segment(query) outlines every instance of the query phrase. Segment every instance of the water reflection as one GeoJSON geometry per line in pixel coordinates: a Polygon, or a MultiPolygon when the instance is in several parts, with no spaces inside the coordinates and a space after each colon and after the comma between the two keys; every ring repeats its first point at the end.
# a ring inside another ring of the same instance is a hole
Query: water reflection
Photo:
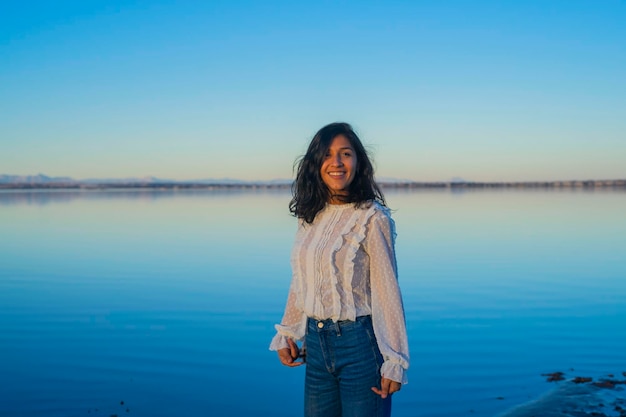
{"type": "Polygon", "coordinates": [[[44,205],[54,203],[65,203],[78,200],[108,200],[112,199],[153,201],[163,199],[183,197],[190,198],[223,198],[240,197],[254,195],[285,195],[289,191],[277,189],[259,189],[255,190],[233,189],[187,189],[183,190],[165,189],[161,190],[139,189],[111,189],[109,190],[0,190],[0,205],[44,205]]]}
{"type": "MultiPolygon", "coordinates": [[[[0,355],[1,415],[48,416],[84,415],[95,408],[116,415],[122,398],[136,416],[207,415],[213,414],[289,416],[301,409],[302,371],[282,368],[267,347],[283,308],[290,278],[289,255],[296,222],[287,211],[288,190],[227,191],[190,190],[176,191],[116,190],[112,191],[0,191],[0,355]],[[276,386],[287,391],[277,410],[276,386]],[[241,392],[245,392],[249,402],[241,402],[241,392]]],[[[541,373],[574,368],[581,374],[598,377],[609,372],[626,371],[626,267],[622,259],[626,249],[626,193],[601,191],[545,191],[475,190],[457,194],[439,190],[417,191],[395,190],[386,192],[398,228],[397,251],[413,359],[409,383],[395,399],[394,416],[491,416],[537,397],[550,388],[541,373]]]]}

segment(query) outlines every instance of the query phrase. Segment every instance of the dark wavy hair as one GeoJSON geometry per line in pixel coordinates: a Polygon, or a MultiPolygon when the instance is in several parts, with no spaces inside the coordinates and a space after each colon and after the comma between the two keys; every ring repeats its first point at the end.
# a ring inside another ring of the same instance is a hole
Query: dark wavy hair
{"type": "Polygon", "coordinates": [[[306,154],[298,159],[294,165],[297,169],[296,178],[292,186],[292,193],[293,197],[289,204],[289,209],[292,214],[310,224],[313,222],[318,212],[322,210],[330,199],[332,197],[346,203],[354,203],[356,207],[361,207],[364,203],[376,201],[385,206],[386,204],[383,194],[374,179],[374,168],[363,145],[351,126],[347,123],[336,122],[325,126],[317,132],[310,143],[306,154]],[[354,178],[349,187],[347,195],[336,196],[332,194],[322,180],[320,172],[324,159],[333,139],[340,135],[344,135],[354,149],[356,154],[357,164],[354,178]]]}

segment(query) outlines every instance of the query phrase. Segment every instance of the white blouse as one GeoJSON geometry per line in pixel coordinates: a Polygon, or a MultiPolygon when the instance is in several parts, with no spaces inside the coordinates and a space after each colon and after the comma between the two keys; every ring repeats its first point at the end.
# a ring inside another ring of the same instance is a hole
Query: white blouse
{"type": "Polygon", "coordinates": [[[352,203],[336,205],[328,204],[317,215],[311,225],[300,219],[291,258],[293,274],[285,311],[281,323],[275,326],[277,333],[270,344],[270,351],[288,347],[287,337],[301,342],[305,335],[307,318],[341,320],[355,320],[357,316],[371,315],[376,339],[384,361],[381,371],[382,376],[401,383],[407,384],[406,370],[409,366],[409,356],[403,305],[397,278],[397,269],[395,255],[395,225],[387,208],[377,203],[367,204],[357,209],[352,203]]]}

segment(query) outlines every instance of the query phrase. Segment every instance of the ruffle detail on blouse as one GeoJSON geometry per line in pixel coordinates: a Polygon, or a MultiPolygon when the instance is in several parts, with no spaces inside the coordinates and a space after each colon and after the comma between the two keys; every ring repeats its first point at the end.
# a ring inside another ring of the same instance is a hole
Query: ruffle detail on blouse
{"type": "Polygon", "coordinates": [[[351,282],[353,276],[354,266],[353,261],[360,246],[360,244],[365,238],[365,225],[371,215],[372,211],[370,206],[364,218],[361,209],[355,209],[352,215],[343,227],[338,237],[331,248],[332,260],[328,266],[328,275],[331,279],[332,297],[333,302],[331,318],[334,322],[339,320],[342,312],[342,305],[341,294],[346,298],[344,305],[346,311],[344,316],[351,320],[355,320],[356,316],[356,312],[352,292],[344,292],[342,283],[339,282],[340,274],[336,259],[337,252],[343,247],[345,241],[348,245],[348,250],[343,267],[344,275],[342,280],[351,282]],[[354,235],[349,234],[355,229],[354,235]]]}
{"type": "Polygon", "coordinates": [[[288,348],[289,346],[287,341],[287,337],[278,333],[273,337],[273,338],[270,344],[269,349],[269,350],[273,351],[277,351],[281,349],[288,348]]]}
{"type": "MultiPolygon", "coordinates": [[[[360,247],[366,236],[366,230],[369,220],[375,212],[380,206],[373,202],[368,208],[362,210],[366,211],[364,215],[360,209],[356,209],[350,220],[342,231],[340,237],[335,243],[332,249],[333,257],[333,284],[336,289],[337,293],[344,287],[351,288],[351,284],[354,274],[354,260],[360,247]],[[348,248],[343,266],[344,275],[343,280],[349,284],[341,286],[338,281],[339,274],[336,266],[335,257],[337,253],[342,247],[345,241],[348,248]]],[[[345,298],[344,311],[344,317],[353,321],[356,319],[356,309],[353,292],[343,294],[345,298]]],[[[341,300],[337,299],[333,306],[334,313],[332,318],[334,321],[338,320],[341,313],[341,300]]]]}
{"type": "Polygon", "coordinates": [[[295,295],[295,305],[309,316],[321,319],[329,318],[335,321],[346,319],[355,320],[357,313],[353,292],[344,289],[352,289],[355,265],[354,261],[366,238],[368,225],[373,215],[378,212],[388,214],[385,207],[375,201],[358,209],[353,204],[337,205],[328,205],[316,220],[324,228],[315,227],[300,221],[291,256],[293,279],[293,291],[295,295]],[[319,236],[314,238],[317,244],[327,247],[329,259],[319,264],[311,258],[312,252],[302,257],[301,242],[305,240],[310,241],[309,233],[319,233],[319,236]],[[324,286],[330,291],[326,293],[328,304],[324,305],[320,299],[313,299],[319,297],[322,280],[327,280],[324,286]],[[325,241],[326,235],[334,229],[340,232],[329,241],[325,241]],[[341,262],[336,262],[339,251],[343,252],[341,262]]]}
{"type": "Polygon", "coordinates": [[[386,378],[394,381],[399,382],[404,385],[408,383],[407,373],[405,368],[401,367],[403,366],[398,363],[387,360],[383,364],[381,368],[381,375],[386,378]]]}
{"type": "Polygon", "coordinates": [[[290,338],[296,341],[300,341],[305,337],[305,333],[302,329],[291,326],[287,326],[276,324],[275,327],[277,333],[272,340],[269,350],[276,350],[288,347],[287,339],[290,338]]]}

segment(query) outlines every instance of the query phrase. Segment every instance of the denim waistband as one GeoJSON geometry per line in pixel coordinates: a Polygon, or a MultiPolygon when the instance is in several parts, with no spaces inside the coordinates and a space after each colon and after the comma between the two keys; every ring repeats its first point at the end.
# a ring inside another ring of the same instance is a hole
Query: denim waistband
{"type": "Polygon", "coordinates": [[[370,315],[356,317],[355,321],[349,320],[342,320],[335,322],[331,319],[319,320],[314,318],[308,317],[307,322],[307,327],[309,331],[316,331],[318,332],[334,330],[339,331],[348,327],[354,326],[357,322],[364,323],[372,320],[370,315]]]}

